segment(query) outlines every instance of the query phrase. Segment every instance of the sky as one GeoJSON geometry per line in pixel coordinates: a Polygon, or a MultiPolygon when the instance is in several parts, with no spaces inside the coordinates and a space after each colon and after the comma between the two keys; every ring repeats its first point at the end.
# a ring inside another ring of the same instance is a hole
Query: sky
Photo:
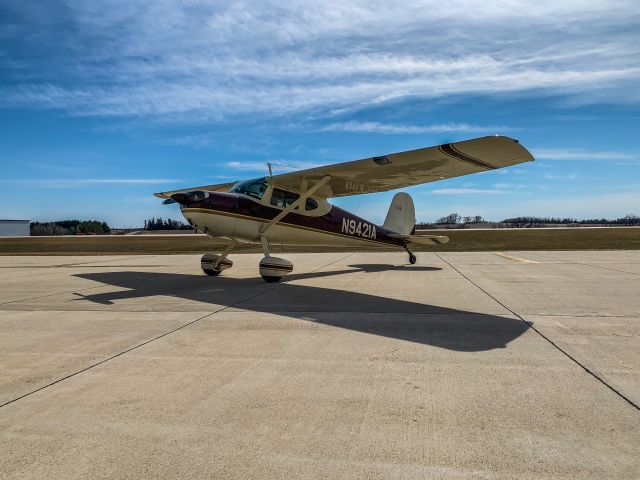
{"type": "MultiPolygon", "coordinates": [[[[21,0],[0,0],[0,218],[25,218],[42,221],[70,218],[103,220],[116,227],[135,227],[151,216],[181,218],[177,206],[162,206],[153,192],[267,175],[266,162],[273,163],[275,173],[380,155],[493,134],[515,136],[537,159],[514,167],[407,188],[415,200],[417,221],[432,221],[451,212],[494,220],[523,215],[615,218],[640,211],[640,10],[636,1],[562,0],[468,0],[395,2],[391,1],[271,1],[127,0],[25,2],[21,0]]],[[[383,221],[394,191],[332,200],[336,204],[378,223],[383,221]]]]}

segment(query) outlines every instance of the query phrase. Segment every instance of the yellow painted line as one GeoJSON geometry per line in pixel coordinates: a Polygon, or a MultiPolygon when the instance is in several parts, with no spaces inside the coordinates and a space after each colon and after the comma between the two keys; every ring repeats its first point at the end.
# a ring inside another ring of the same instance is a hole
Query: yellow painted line
{"type": "Polygon", "coordinates": [[[494,252],[495,255],[511,260],[517,263],[524,264],[538,264],[539,262],[522,258],[505,254],[506,253],[498,252],[494,252]]]}

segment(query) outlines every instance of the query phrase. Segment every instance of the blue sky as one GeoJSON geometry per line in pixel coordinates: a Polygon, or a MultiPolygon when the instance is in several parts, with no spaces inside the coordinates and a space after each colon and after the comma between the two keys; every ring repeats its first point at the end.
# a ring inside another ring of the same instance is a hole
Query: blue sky
{"type": "MultiPolygon", "coordinates": [[[[147,216],[180,217],[175,206],[161,206],[152,192],[264,175],[266,161],[276,164],[276,172],[355,159],[492,134],[503,134],[517,137],[538,159],[530,164],[406,189],[415,199],[418,220],[432,220],[451,212],[497,220],[514,215],[613,217],[640,212],[640,15],[635,1],[486,1],[411,2],[411,7],[383,1],[210,2],[198,1],[63,1],[31,2],[3,0],[0,6],[0,218],[60,219],[65,218],[98,218],[116,226],[139,226],[147,216]]],[[[381,223],[393,192],[340,199],[333,202],[381,223]]]]}

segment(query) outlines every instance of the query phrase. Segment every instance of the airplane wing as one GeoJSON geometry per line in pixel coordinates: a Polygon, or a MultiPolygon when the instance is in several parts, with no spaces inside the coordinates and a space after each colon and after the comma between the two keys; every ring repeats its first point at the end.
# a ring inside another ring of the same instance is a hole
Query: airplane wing
{"type": "Polygon", "coordinates": [[[210,185],[193,187],[182,189],[170,191],[155,193],[154,196],[165,199],[170,199],[171,195],[178,193],[190,192],[200,190],[214,192],[225,192],[229,190],[236,182],[229,182],[227,183],[210,185]]]}
{"type": "MultiPolygon", "coordinates": [[[[269,181],[272,185],[294,192],[303,192],[326,177],[331,177],[315,192],[319,197],[338,197],[386,191],[500,168],[534,160],[533,156],[513,138],[502,136],[489,136],[470,140],[373,157],[272,176],[269,181]]],[[[228,191],[235,182],[207,185],[157,193],[157,197],[168,199],[174,194],[198,190],[213,191],[228,191]]]]}
{"type": "Polygon", "coordinates": [[[534,160],[533,156],[513,138],[502,136],[488,136],[464,141],[374,157],[272,176],[270,182],[275,186],[291,191],[302,192],[328,175],[332,178],[318,190],[317,195],[327,197],[338,197],[385,191],[451,178],[500,168],[534,160]]]}

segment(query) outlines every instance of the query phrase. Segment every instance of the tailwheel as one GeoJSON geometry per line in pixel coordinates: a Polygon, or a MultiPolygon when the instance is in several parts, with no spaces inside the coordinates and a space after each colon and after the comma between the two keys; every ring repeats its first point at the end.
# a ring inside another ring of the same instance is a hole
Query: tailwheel
{"type": "Polygon", "coordinates": [[[417,258],[413,252],[411,252],[406,244],[405,243],[404,248],[409,256],[409,261],[412,265],[416,263],[417,262],[417,258]]]}

